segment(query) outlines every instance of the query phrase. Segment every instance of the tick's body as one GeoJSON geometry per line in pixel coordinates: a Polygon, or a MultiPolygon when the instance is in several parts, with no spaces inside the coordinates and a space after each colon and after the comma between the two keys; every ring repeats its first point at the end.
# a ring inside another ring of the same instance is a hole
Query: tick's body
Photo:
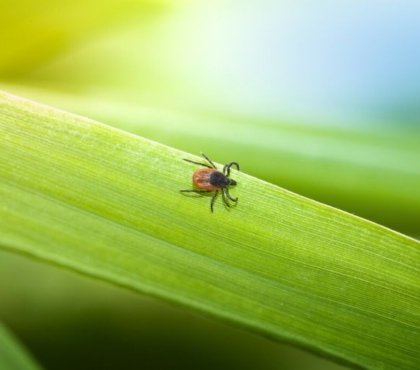
{"type": "Polygon", "coordinates": [[[201,168],[196,170],[193,174],[193,185],[198,188],[209,191],[216,191],[230,185],[236,185],[235,181],[229,178],[222,173],[212,168],[201,168]]]}
{"type": "Polygon", "coordinates": [[[192,180],[193,184],[196,189],[186,190],[181,190],[181,192],[190,192],[201,193],[214,192],[211,202],[211,211],[213,212],[214,203],[220,191],[222,194],[223,200],[227,207],[231,207],[228,201],[228,199],[236,203],[238,199],[236,198],[232,198],[229,193],[228,186],[236,185],[237,184],[235,180],[229,178],[231,166],[235,166],[239,171],[239,167],[238,163],[234,162],[224,165],[223,169],[223,173],[217,170],[217,169],[213,162],[206,156],[202,154],[204,158],[208,161],[210,165],[185,159],[186,161],[204,166],[204,168],[199,168],[193,173],[192,180]]]}

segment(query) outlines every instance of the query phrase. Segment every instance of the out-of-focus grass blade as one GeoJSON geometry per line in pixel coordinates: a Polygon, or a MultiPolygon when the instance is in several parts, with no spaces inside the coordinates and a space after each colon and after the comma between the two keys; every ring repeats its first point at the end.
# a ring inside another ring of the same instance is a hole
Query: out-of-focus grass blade
{"type": "Polygon", "coordinates": [[[183,161],[184,157],[198,159],[190,155],[86,119],[42,106],[2,93],[0,100],[0,154],[3,159],[0,165],[0,243],[4,248],[39,258],[117,284],[162,298],[262,333],[275,339],[287,341],[345,362],[368,368],[397,369],[416,369],[420,360],[420,351],[416,345],[420,332],[420,277],[419,273],[420,247],[416,241],[375,224],[307,199],[255,178],[233,171],[232,175],[239,183],[231,195],[240,197],[238,207],[228,210],[218,201],[214,215],[209,211],[209,197],[182,196],[178,190],[191,187],[191,173],[197,167],[183,161]]]}
{"type": "Polygon", "coordinates": [[[13,2],[6,1],[0,2],[0,21],[2,25],[2,31],[0,35],[0,42],[2,49],[0,56],[0,79],[7,79],[17,78],[47,63],[53,58],[71,49],[82,40],[98,34],[99,30],[107,29],[120,22],[125,22],[131,17],[133,13],[137,14],[137,19],[141,22],[153,15],[159,14],[167,5],[165,0],[150,1],[144,0],[129,2],[113,0],[92,1],[88,3],[80,0],[55,2],[51,0],[47,0],[39,3],[28,0],[18,0],[13,2]]]}
{"type": "Polygon", "coordinates": [[[0,322],[0,369],[5,370],[39,370],[41,369],[30,357],[17,341],[5,327],[0,322]]]}

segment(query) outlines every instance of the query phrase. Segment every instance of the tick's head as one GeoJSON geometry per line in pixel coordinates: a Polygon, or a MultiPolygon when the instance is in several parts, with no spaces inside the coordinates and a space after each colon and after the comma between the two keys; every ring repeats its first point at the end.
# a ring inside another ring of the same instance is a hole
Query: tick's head
{"type": "Polygon", "coordinates": [[[232,186],[237,185],[237,182],[236,181],[232,179],[228,179],[229,181],[229,185],[234,185],[232,186]]]}

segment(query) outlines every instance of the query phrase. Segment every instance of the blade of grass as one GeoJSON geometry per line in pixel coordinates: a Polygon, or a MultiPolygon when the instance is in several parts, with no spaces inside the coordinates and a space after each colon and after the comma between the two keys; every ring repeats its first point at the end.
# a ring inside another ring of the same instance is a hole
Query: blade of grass
{"type": "Polygon", "coordinates": [[[235,171],[231,175],[239,182],[232,195],[240,197],[238,207],[227,211],[219,202],[213,215],[209,210],[209,197],[183,197],[177,190],[191,187],[190,176],[195,167],[181,160],[190,155],[89,120],[2,93],[0,99],[1,164],[0,170],[0,245],[7,249],[26,254],[117,284],[159,297],[311,350],[360,367],[390,369],[416,369],[420,360],[419,347],[414,345],[420,334],[420,277],[419,273],[420,251],[418,242],[380,226],[289,192],[276,186],[235,171]]]}
{"type": "Polygon", "coordinates": [[[151,106],[140,106],[130,91],[126,94],[131,100],[121,101],[121,97],[103,91],[91,93],[64,94],[53,87],[49,90],[29,88],[21,85],[6,85],[20,95],[28,96],[85,116],[91,117],[119,128],[189,152],[208,151],[218,158],[228,158],[234,153],[234,159],[245,163],[249,173],[262,179],[281,185],[306,196],[364,217],[415,237],[420,236],[420,191],[420,165],[419,135],[415,132],[372,132],[360,130],[312,127],[308,125],[290,125],[280,122],[266,122],[234,117],[224,118],[151,106]]]}
{"type": "Polygon", "coordinates": [[[41,369],[6,328],[0,321],[0,369],[5,370],[39,370],[41,369]]]}

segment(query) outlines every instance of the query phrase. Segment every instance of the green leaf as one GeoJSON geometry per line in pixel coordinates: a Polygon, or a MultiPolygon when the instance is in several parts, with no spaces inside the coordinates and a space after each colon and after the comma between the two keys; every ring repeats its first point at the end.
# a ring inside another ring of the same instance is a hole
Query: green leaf
{"type": "MultiPolygon", "coordinates": [[[[377,132],[367,129],[321,128],[301,122],[294,125],[275,120],[268,122],[241,117],[218,117],[213,114],[209,115],[139,104],[141,97],[128,90],[123,101],[120,96],[110,92],[114,87],[101,87],[100,95],[89,87],[83,88],[81,93],[63,94],[62,89],[55,87],[48,90],[19,85],[3,85],[19,95],[27,96],[84,116],[88,116],[116,127],[192,153],[198,153],[203,150],[221,159],[228,158],[232,155],[246,165],[247,172],[262,179],[285,187],[301,194],[416,237],[420,235],[420,191],[420,155],[420,135],[414,131],[385,131],[377,132]]],[[[63,75],[71,75],[73,71],[64,71],[63,75]]]]}
{"type": "Polygon", "coordinates": [[[196,167],[181,158],[199,159],[190,155],[84,118],[46,107],[2,93],[0,103],[1,164],[0,169],[0,245],[10,250],[22,253],[173,302],[261,333],[277,340],[282,340],[360,367],[390,369],[417,369],[420,359],[417,343],[420,333],[420,276],[419,271],[420,249],[417,241],[370,222],[305,198],[237,171],[231,174],[238,184],[231,194],[240,198],[237,207],[226,210],[219,200],[213,215],[209,209],[209,197],[182,196],[178,190],[191,188],[191,173],[196,167]]]}
{"type": "Polygon", "coordinates": [[[0,321],[0,369],[5,370],[40,370],[40,368],[30,357],[23,348],[18,342],[12,335],[4,326],[0,321]]]}

